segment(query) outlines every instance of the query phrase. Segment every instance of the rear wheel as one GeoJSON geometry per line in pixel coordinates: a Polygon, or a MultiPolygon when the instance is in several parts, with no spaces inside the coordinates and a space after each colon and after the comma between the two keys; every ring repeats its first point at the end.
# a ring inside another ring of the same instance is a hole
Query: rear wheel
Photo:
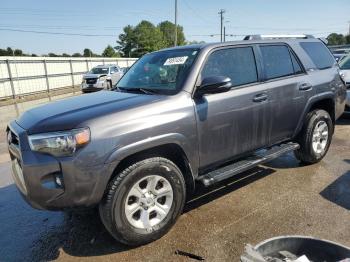
{"type": "Polygon", "coordinates": [[[297,139],[300,145],[299,149],[295,151],[295,155],[297,159],[306,164],[311,164],[319,162],[326,154],[329,148],[331,141],[333,133],[333,123],[329,114],[324,110],[319,109],[310,112],[307,116],[303,127],[297,139]]]}
{"type": "Polygon", "coordinates": [[[185,183],[181,172],[175,164],[167,159],[157,157],[147,159],[136,163],[127,168],[116,176],[110,183],[105,196],[100,205],[99,209],[101,218],[108,231],[119,241],[125,244],[135,246],[145,244],[153,241],[163,236],[172,226],[182,211],[185,201],[185,183]]]}

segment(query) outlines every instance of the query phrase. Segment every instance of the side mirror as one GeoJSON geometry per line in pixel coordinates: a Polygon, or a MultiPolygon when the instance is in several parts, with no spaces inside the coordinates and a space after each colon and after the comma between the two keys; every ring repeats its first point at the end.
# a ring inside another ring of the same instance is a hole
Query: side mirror
{"type": "Polygon", "coordinates": [[[230,78],[225,76],[211,76],[204,78],[201,82],[201,83],[197,89],[196,93],[197,97],[205,94],[210,94],[226,92],[230,90],[232,86],[232,83],[230,78]]]}

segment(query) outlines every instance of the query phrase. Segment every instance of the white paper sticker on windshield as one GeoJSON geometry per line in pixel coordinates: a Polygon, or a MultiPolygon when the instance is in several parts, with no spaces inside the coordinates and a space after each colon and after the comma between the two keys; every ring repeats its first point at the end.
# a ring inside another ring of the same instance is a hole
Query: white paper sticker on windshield
{"type": "Polygon", "coordinates": [[[164,65],[166,66],[167,65],[171,65],[184,64],[186,61],[188,57],[189,56],[184,56],[180,57],[175,57],[169,58],[165,61],[164,65]]]}

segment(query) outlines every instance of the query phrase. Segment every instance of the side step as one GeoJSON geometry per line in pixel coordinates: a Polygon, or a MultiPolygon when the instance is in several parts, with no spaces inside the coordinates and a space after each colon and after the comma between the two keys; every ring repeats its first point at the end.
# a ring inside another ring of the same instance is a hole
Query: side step
{"type": "Polygon", "coordinates": [[[268,162],[290,151],[294,151],[300,147],[299,144],[290,142],[291,143],[282,144],[278,145],[266,150],[262,150],[258,151],[252,155],[244,159],[223,167],[212,171],[204,175],[198,177],[197,180],[201,182],[206,187],[245,171],[263,163],[268,162]]]}

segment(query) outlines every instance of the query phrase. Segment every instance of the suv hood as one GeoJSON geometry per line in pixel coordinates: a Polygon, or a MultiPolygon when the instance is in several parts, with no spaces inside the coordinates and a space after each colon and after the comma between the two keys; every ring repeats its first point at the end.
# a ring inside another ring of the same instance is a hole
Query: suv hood
{"type": "Polygon", "coordinates": [[[50,103],[24,112],[16,121],[20,126],[26,130],[28,134],[67,130],[79,127],[84,122],[109,114],[133,108],[160,100],[161,96],[153,95],[126,93],[111,91],[102,91],[91,94],[82,95],[50,103]]]}
{"type": "Polygon", "coordinates": [[[83,79],[96,78],[100,78],[101,76],[105,76],[108,74],[85,74],[83,77],[83,79]]]}

